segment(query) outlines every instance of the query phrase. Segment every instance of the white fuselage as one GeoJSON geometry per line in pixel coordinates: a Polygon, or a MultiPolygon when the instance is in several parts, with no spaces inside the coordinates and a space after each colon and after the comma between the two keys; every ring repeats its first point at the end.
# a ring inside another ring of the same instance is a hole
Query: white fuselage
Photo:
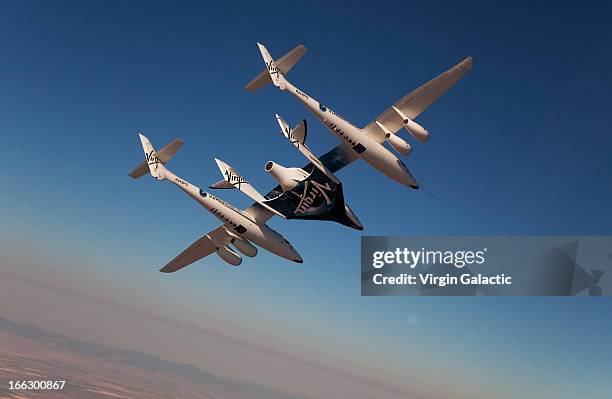
{"type": "Polygon", "coordinates": [[[329,130],[342,142],[346,142],[351,146],[358,156],[388,177],[406,186],[413,188],[418,188],[418,184],[402,161],[398,159],[395,155],[380,143],[375,140],[360,129],[336,113],[302,91],[289,82],[281,74],[281,79],[283,80],[281,88],[287,90],[292,94],[310,110],[314,115],[318,117],[329,130]]]}
{"type": "Polygon", "coordinates": [[[301,263],[302,259],[298,253],[287,240],[278,233],[270,228],[264,223],[258,223],[247,214],[228,203],[208,193],[180,178],[170,171],[166,169],[163,173],[165,178],[173,183],[222,221],[226,228],[234,234],[238,235],[254,243],[276,255],[286,259],[301,263]]]}

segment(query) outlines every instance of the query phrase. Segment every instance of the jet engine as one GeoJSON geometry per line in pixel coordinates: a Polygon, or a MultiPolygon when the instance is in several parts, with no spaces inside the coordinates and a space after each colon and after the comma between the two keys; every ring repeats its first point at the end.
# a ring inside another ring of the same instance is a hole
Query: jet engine
{"type": "Polygon", "coordinates": [[[426,142],[429,138],[429,132],[419,124],[408,118],[403,120],[404,126],[407,131],[414,137],[418,140],[422,142],[426,142]]]}
{"type": "Polygon", "coordinates": [[[288,191],[294,188],[297,184],[299,182],[307,178],[308,174],[300,168],[287,168],[275,163],[271,161],[268,161],[265,166],[265,171],[271,174],[279,183],[283,191],[288,191]]]}
{"type": "Polygon", "coordinates": [[[398,136],[394,134],[390,134],[386,139],[391,145],[395,150],[404,155],[408,155],[411,153],[412,149],[411,145],[404,140],[398,136]]]}
{"type": "Polygon", "coordinates": [[[238,237],[232,237],[230,243],[239,251],[243,254],[249,257],[255,257],[258,251],[257,248],[248,241],[242,238],[238,237]]]}
{"type": "Polygon", "coordinates": [[[217,249],[217,253],[221,259],[222,259],[229,264],[233,266],[238,266],[241,264],[242,260],[241,256],[236,253],[230,249],[226,246],[221,246],[217,249]]]}
{"type": "Polygon", "coordinates": [[[411,153],[412,149],[411,145],[399,137],[392,131],[390,130],[384,125],[378,121],[375,122],[379,127],[381,129],[385,132],[385,140],[388,141],[395,150],[404,155],[408,155],[411,153]]]}
{"type": "Polygon", "coordinates": [[[429,138],[429,132],[419,124],[415,122],[402,112],[402,111],[395,107],[393,107],[397,114],[402,118],[403,126],[414,138],[422,142],[426,142],[429,138]]]}

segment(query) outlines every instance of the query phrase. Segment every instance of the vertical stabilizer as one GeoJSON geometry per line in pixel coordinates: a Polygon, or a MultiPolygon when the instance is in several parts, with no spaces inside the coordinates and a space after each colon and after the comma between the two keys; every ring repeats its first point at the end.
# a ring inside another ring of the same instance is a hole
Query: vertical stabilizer
{"type": "Polygon", "coordinates": [[[285,89],[284,81],[284,77],[279,69],[278,69],[274,60],[266,48],[261,44],[257,43],[260,51],[264,60],[266,68],[269,74],[273,84],[283,90],[285,89]]]}
{"type": "Polygon", "coordinates": [[[291,129],[288,124],[283,118],[276,114],[277,120],[281,128],[281,132],[295,148],[299,150],[310,162],[336,184],[340,182],[336,177],[312,152],[305,143],[307,135],[307,124],[305,119],[300,122],[295,128],[291,129]]]}
{"type": "MultiPolygon", "coordinates": [[[[286,75],[307,51],[306,47],[300,44],[281,57],[275,60],[275,64],[279,71],[284,75],[286,75]]],[[[267,69],[265,67],[258,75],[245,86],[245,89],[250,92],[254,91],[266,85],[272,81],[267,69]]]]}
{"type": "Polygon", "coordinates": [[[239,190],[268,210],[279,216],[285,218],[285,216],[272,208],[266,203],[267,199],[256,190],[239,172],[229,165],[221,160],[214,158],[224,178],[225,179],[210,186],[210,188],[217,189],[237,188],[239,190]]]}
{"type": "Polygon", "coordinates": [[[147,163],[150,172],[152,176],[159,180],[163,180],[165,177],[165,172],[166,170],[163,161],[159,159],[155,150],[151,143],[147,137],[141,134],[139,134],[143,149],[145,153],[145,160],[147,163]]]}

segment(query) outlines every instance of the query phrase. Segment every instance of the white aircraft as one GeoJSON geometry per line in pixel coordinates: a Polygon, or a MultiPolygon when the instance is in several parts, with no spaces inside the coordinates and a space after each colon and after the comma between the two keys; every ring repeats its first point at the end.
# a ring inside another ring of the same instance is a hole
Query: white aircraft
{"type": "Polygon", "coordinates": [[[136,167],[129,175],[134,178],[139,178],[148,171],[158,180],[169,180],[217,217],[224,224],[200,238],[166,265],[159,270],[167,273],[174,272],[194,262],[215,252],[226,262],[234,266],[240,265],[242,260],[241,256],[229,247],[230,243],[236,250],[247,256],[254,257],[257,253],[257,249],[252,242],[276,255],[298,263],[303,263],[302,258],[287,240],[281,235],[266,225],[266,221],[275,214],[281,214],[264,204],[256,207],[250,207],[243,211],[208,193],[177,176],[165,167],[165,163],[174,156],[183,143],[178,139],[156,152],[146,136],[139,134],[146,160],[136,167]]]}
{"type": "Polygon", "coordinates": [[[416,139],[425,143],[429,137],[429,132],[413,120],[467,73],[472,68],[472,58],[468,57],[458,64],[402,98],[363,128],[359,128],[290,83],[284,76],[297,62],[307,50],[303,45],[299,45],[287,54],[275,61],[265,47],[258,42],[259,48],[267,68],[244,87],[248,91],[253,91],[271,82],[282,90],[287,90],[308,108],[342,142],[344,147],[341,152],[349,163],[358,156],[388,177],[406,186],[417,189],[419,185],[404,163],[383,145],[386,140],[395,150],[404,155],[410,154],[412,147],[396,134],[403,127],[416,139]],[[349,149],[355,154],[347,155],[349,149]]]}

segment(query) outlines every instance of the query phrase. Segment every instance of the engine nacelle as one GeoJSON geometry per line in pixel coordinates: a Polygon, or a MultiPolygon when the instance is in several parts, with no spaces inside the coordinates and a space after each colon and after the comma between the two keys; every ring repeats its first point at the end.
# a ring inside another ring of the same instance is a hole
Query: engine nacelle
{"type": "Polygon", "coordinates": [[[242,260],[241,256],[230,249],[226,246],[221,246],[217,249],[217,253],[221,259],[222,259],[227,263],[233,266],[238,266],[241,264],[242,260]]]}
{"type": "Polygon", "coordinates": [[[426,142],[429,138],[429,132],[419,124],[415,122],[402,112],[402,111],[395,107],[393,107],[397,114],[402,118],[403,126],[414,138],[422,142],[426,142]]]}
{"type": "Polygon", "coordinates": [[[419,124],[408,118],[403,120],[405,129],[415,138],[420,141],[424,142],[428,141],[429,137],[429,132],[419,124]]]}
{"type": "Polygon", "coordinates": [[[295,187],[297,183],[303,180],[308,177],[308,174],[303,170],[299,168],[287,168],[275,163],[271,161],[268,161],[265,166],[265,171],[271,174],[279,183],[283,191],[288,191],[295,187]]]}
{"type": "Polygon", "coordinates": [[[408,155],[411,153],[412,149],[411,145],[404,140],[398,136],[394,134],[390,134],[386,139],[391,145],[395,150],[404,155],[408,155]]]}
{"type": "Polygon", "coordinates": [[[238,237],[232,237],[230,243],[239,251],[243,254],[249,257],[255,257],[258,251],[257,248],[248,241],[242,238],[238,237]]]}

